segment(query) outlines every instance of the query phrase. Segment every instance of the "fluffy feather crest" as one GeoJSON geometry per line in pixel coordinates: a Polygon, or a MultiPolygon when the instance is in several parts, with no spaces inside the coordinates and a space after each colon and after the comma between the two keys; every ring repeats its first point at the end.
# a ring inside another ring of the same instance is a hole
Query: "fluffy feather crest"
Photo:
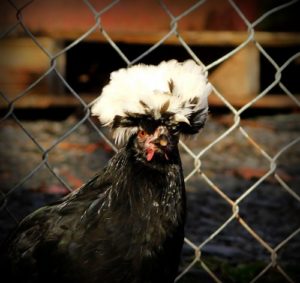
{"type": "Polygon", "coordinates": [[[207,97],[211,90],[211,86],[208,82],[202,67],[198,65],[191,59],[181,63],[174,60],[160,62],[158,66],[150,65],[140,64],[127,68],[123,68],[117,71],[111,73],[109,84],[104,87],[102,93],[92,106],[92,115],[98,116],[101,123],[112,128],[114,137],[119,144],[137,131],[137,125],[127,124],[125,123],[116,125],[116,120],[131,118],[132,115],[139,116],[150,116],[155,120],[159,120],[164,113],[173,113],[175,121],[189,125],[196,124],[203,118],[199,113],[207,112],[208,106],[207,101],[207,97]]]}

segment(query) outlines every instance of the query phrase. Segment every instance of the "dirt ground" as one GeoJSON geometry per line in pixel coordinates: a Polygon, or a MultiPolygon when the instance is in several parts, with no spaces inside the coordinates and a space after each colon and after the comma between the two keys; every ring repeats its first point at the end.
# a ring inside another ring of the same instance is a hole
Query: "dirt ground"
{"type": "MultiPolygon", "coordinates": [[[[56,174],[74,190],[89,179],[105,165],[114,152],[100,137],[96,131],[86,122],[79,127],[67,137],[56,143],[66,132],[78,122],[78,118],[71,116],[67,119],[62,121],[39,120],[31,121],[21,121],[24,128],[33,136],[35,141],[31,140],[21,127],[14,120],[5,120],[0,126],[0,177],[2,204],[0,211],[0,241],[2,241],[11,229],[26,215],[35,209],[65,195],[68,191],[57,178],[56,174]],[[4,196],[9,192],[9,197],[4,196]]],[[[188,201],[188,216],[185,236],[198,246],[215,232],[232,214],[232,208],[204,179],[202,173],[225,194],[232,200],[236,200],[260,179],[270,168],[270,161],[245,138],[238,128],[201,155],[201,172],[194,175],[186,182],[188,201]]],[[[273,248],[300,227],[300,202],[285,190],[272,175],[265,180],[239,204],[240,215],[252,229],[273,248]]],[[[238,221],[234,220],[213,239],[203,246],[202,256],[213,269],[216,265],[212,259],[218,258],[232,266],[252,262],[270,263],[270,253],[258,243],[238,221]]],[[[300,129],[300,114],[296,114],[264,116],[242,119],[241,126],[272,159],[284,146],[299,137],[300,129]]],[[[300,195],[300,144],[298,143],[282,153],[276,161],[276,172],[294,192],[300,195]]],[[[184,141],[191,151],[196,155],[206,148],[233,125],[233,117],[229,115],[210,117],[204,130],[196,138],[184,141]]],[[[284,265],[300,266],[300,232],[279,250],[279,262],[284,265]]],[[[180,147],[185,177],[194,169],[194,160],[184,148],[180,147]]],[[[193,259],[194,251],[186,244],[183,251],[185,265],[193,259]]],[[[194,268],[191,274],[197,274],[198,269],[194,268]]]]}

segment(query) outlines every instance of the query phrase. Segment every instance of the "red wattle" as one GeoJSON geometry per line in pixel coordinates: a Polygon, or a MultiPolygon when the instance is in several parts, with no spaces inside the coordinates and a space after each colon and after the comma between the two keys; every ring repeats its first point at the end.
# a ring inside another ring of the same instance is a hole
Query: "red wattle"
{"type": "Polygon", "coordinates": [[[151,161],[154,155],[155,151],[153,148],[149,148],[147,149],[147,153],[146,157],[147,161],[151,161]]]}

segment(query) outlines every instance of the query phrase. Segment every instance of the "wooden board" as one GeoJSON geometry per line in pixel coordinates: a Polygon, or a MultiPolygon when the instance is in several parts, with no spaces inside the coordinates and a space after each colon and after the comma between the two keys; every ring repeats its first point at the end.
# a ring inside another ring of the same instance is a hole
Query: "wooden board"
{"type": "Polygon", "coordinates": [[[232,56],[219,65],[217,69],[212,72],[209,77],[209,80],[224,97],[238,100],[242,98],[252,97],[254,93],[259,93],[260,86],[259,79],[260,68],[259,57],[259,51],[254,45],[250,43],[242,49],[237,53],[232,56]]]}
{"type": "MultiPolygon", "coordinates": [[[[11,38],[7,39],[1,40],[0,49],[1,58],[0,63],[0,87],[2,92],[7,96],[12,99],[21,93],[44,74],[51,66],[51,55],[54,55],[61,47],[59,41],[48,38],[37,38],[38,42],[50,53],[50,57],[44,52],[29,38],[11,38]]],[[[38,84],[34,87],[34,91],[39,93],[56,92],[60,92],[62,88],[56,75],[52,72],[38,84]]],[[[65,64],[65,60],[64,56],[59,56],[56,61],[56,68],[64,75],[65,64]]]]}
{"type": "MultiPolygon", "coordinates": [[[[0,62],[0,83],[1,91],[11,100],[13,99],[25,90],[35,81],[50,68],[51,58],[40,49],[29,37],[25,38],[9,38],[1,41],[0,48],[1,59],[0,62]]],[[[214,71],[210,71],[209,79],[222,94],[235,105],[240,105],[242,101],[248,101],[256,95],[260,91],[259,79],[260,65],[259,52],[254,43],[250,43],[237,53],[220,64],[214,71]]],[[[189,44],[225,46],[226,45],[238,45],[247,39],[248,34],[244,32],[186,32],[181,34],[189,44]]],[[[254,37],[262,44],[282,47],[287,46],[300,45],[300,38],[299,34],[282,33],[263,33],[257,32],[254,37]]],[[[64,95],[64,87],[54,72],[52,72],[31,90],[29,94],[44,94],[53,93],[64,95]]],[[[150,37],[146,33],[143,37],[138,34],[121,33],[114,38],[114,40],[126,41],[134,43],[152,43],[162,34],[156,33],[150,37]]],[[[53,55],[59,50],[63,49],[63,42],[59,37],[55,38],[50,38],[38,37],[37,39],[42,46],[47,49],[49,53],[53,55]]],[[[64,75],[66,66],[66,54],[64,53],[57,58],[57,68],[60,73],[64,75]]],[[[174,35],[166,41],[171,44],[178,42],[174,35]]],[[[56,103],[64,105],[64,102],[59,101],[56,103]]],[[[284,103],[283,108],[290,104],[284,103]]],[[[271,105],[276,104],[272,99],[271,105]]],[[[27,96],[21,100],[28,100],[27,96]]]]}
{"type": "MultiPolygon", "coordinates": [[[[82,105],[74,96],[70,95],[39,94],[30,94],[17,101],[13,104],[15,109],[28,108],[45,109],[51,107],[83,107],[82,105]]],[[[288,108],[292,109],[299,110],[299,108],[294,101],[293,101],[286,95],[270,95],[265,96],[259,100],[251,107],[258,108],[264,108],[279,109],[288,108]]],[[[237,99],[230,98],[228,101],[237,109],[244,106],[250,100],[245,98],[237,99]]],[[[212,107],[225,107],[224,103],[215,95],[209,95],[209,105],[212,107]]],[[[87,104],[93,101],[97,96],[90,94],[82,94],[81,97],[87,104]]],[[[5,103],[0,103],[0,109],[5,109],[8,105],[5,103]]],[[[295,95],[296,99],[300,102],[300,94],[295,95]]]]}

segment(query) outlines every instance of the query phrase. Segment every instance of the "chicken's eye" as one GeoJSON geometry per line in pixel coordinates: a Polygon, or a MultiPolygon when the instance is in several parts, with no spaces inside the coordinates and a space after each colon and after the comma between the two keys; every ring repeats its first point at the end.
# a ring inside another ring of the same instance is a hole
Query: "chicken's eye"
{"type": "Polygon", "coordinates": [[[145,138],[146,136],[146,132],[144,130],[140,130],[138,133],[139,138],[145,138]]]}

